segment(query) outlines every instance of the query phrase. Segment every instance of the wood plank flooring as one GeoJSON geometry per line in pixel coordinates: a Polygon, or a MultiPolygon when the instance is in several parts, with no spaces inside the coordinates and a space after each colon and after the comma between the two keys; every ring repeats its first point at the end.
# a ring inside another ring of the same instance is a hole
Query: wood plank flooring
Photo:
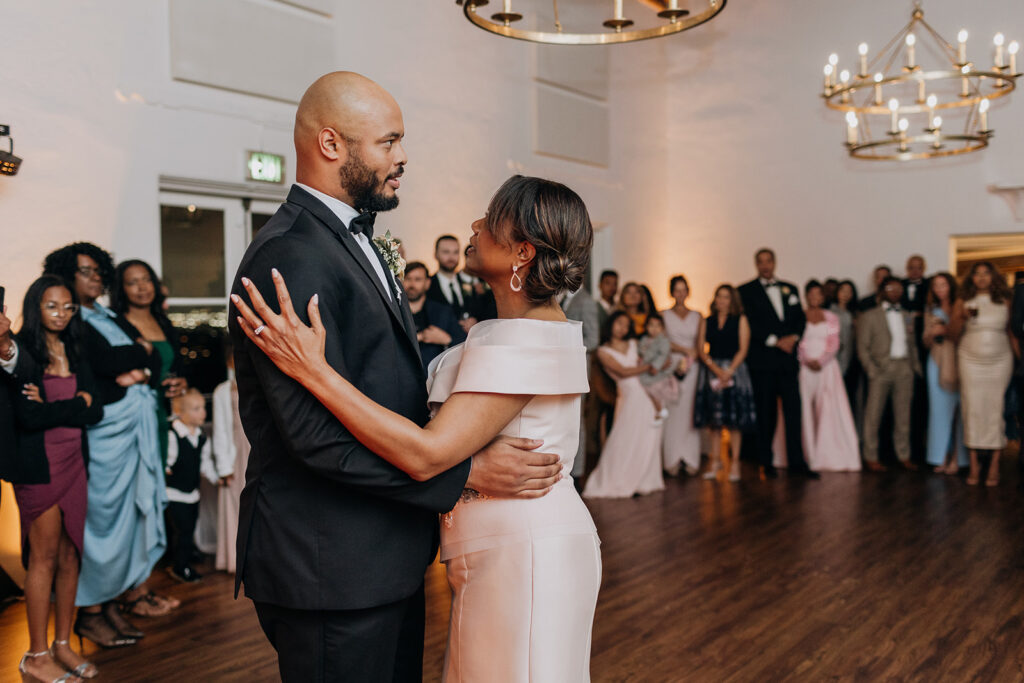
{"type": "MultiPolygon", "coordinates": [[[[634,499],[589,502],[603,540],[604,578],[594,631],[592,674],[596,682],[757,681],[1024,681],[1024,510],[1021,478],[1014,458],[1004,458],[1000,488],[967,487],[963,479],[922,473],[824,474],[820,483],[794,480],[758,481],[750,468],[739,485],[693,479],[670,480],[664,492],[634,499]]],[[[261,634],[250,602],[231,598],[231,577],[213,572],[196,586],[179,586],[158,571],[158,589],[183,598],[184,606],[171,617],[136,621],[148,636],[134,648],[96,652],[86,644],[106,681],[277,681],[274,653],[261,634]]],[[[433,565],[427,575],[428,617],[424,680],[439,682],[449,601],[442,565],[433,565]]],[[[0,612],[0,681],[17,681],[16,662],[27,647],[23,603],[0,612]]]]}

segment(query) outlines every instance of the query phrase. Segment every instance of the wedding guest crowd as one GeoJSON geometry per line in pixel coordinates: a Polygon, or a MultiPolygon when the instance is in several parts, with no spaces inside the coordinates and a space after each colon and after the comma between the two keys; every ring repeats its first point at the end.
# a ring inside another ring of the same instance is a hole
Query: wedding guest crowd
{"type": "Polygon", "coordinates": [[[703,455],[709,459],[704,478],[740,480],[740,453],[758,464],[762,478],[775,478],[781,466],[792,476],[818,480],[820,471],[886,471],[891,460],[912,471],[927,463],[939,473],[956,474],[969,465],[968,484],[977,484],[985,468],[987,485],[999,484],[999,457],[1016,425],[1005,423],[1004,412],[1016,408],[1024,371],[1013,360],[1024,336],[1024,283],[1018,282],[1015,297],[991,262],[974,264],[962,283],[945,271],[926,278],[926,261],[917,254],[907,259],[906,278],[898,279],[887,265],[873,269],[873,293],[860,299],[853,280],[831,277],[806,283],[802,300],[797,285],[775,277],[776,255],[771,249],[759,249],[754,258],[757,277],[737,288],[724,284],[717,289],[706,320],[688,307],[689,283],[683,275],[674,276],[668,285],[674,306],[659,313],[645,284],[630,281],[618,290],[618,272],[602,271],[594,300],[603,340],[591,370],[591,395],[585,405],[583,440],[587,442],[585,497],[625,497],[661,489],[663,476],[698,475],[703,455]],[[661,473],[653,468],[650,444],[655,433],[660,434],[661,473]]]}
{"type": "MultiPolygon", "coordinates": [[[[106,648],[131,646],[145,635],[133,619],[164,615],[181,606],[180,600],[151,591],[148,579],[167,552],[166,512],[169,492],[188,508],[180,515],[170,506],[179,544],[169,570],[178,580],[196,580],[191,542],[196,490],[191,486],[200,462],[207,477],[226,488],[244,470],[248,444],[236,427],[237,393],[229,396],[229,407],[216,416],[232,434],[230,446],[221,441],[215,463],[204,446],[205,399],[182,378],[181,333],[173,327],[165,312],[166,291],[150,264],[133,258],[115,266],[112,256],[98,245],[79,241],[46,255],[42,276],[29,286],[24,298],[20,325],[14,333],[5,312],[0,314],[0,422],[13,432],[0,453],[0,477],[13,484],[22,526],[22,561],[26,568],[25,588],[30,648],[18,664],[25,680],[79,680],[97,677],[99,669],[69,647],[70,632],[106,648]],[[46,643],[52,596],[55,640],[46,643]],[[181,403],[177,412],[169,409],[171,400],[181,403]]],[[[234,530],[223,529],[224,545],[234,546],[234,530]]],[[[225,547],[223,569],[234,569],[225,547]]],[[[237,488],[234,501],[223,496],[224,507],[237,506],[237,488]]]]}

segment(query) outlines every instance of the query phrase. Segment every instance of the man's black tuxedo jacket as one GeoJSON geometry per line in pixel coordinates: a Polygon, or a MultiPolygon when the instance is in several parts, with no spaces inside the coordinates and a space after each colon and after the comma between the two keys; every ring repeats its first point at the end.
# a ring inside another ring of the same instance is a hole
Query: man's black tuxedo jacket
{"type": "MultiPolygon", "coordinates": [[[[388,604],[414,594],[438,548],[438,515],[453,508],[468,478],[468,461],[426,482],[418,483],[367,449],[303,387],[279,371],[244,335],[231,315],[241,422],[252,447],[240,502],[236,586],[243,581],[247,598],[295,609],[326,610],[357,609],[388,604]]],[[[313,294],[319,294],[319,307],[327,333],[326,358],[332,367],[373,400],[423,426],[428,418],[425,378],[411,315],[403,294],[401,304],[390,298],[357,242],[333,212],[306,191],[294,186],[287,199],[246,250],[231,291],[248,300],[239,278],[248,276],[276,311],[278,307],[270,272],[276,266],[286,281],[298,315],[308,324],[307,303],[313,294]]],[[[385,266],[394,293],[399,287],[385,266]]]]}
{"type": "Polygon", "coordinates": [[[923,279],[914,287],[914,296],[910,297],[910,287],[911,281],[907,279],[902,280],[903,292],[901,300],[901,305],[910,312],[915,313],[922,313],[925,309],[928,291],[930,284],[930,279],[923,279]]]}
{"type": "Polygon", "coordinates": [[[765,342],[769,336],[774,335],[779,338],[791,335],[802,336],[806,323],[806,318],[799,299],[799,290],[791,283],[778,281],[785,315],[784,320],[780,320],[764,287],[757,278],[738,288],[750,328],[751,337],[749,350],[746,362],[753,369],[766,369],[781,368],[789,370],[798,370],[797,353],[788,354],[779,349],[766,346],[765,342]]]}

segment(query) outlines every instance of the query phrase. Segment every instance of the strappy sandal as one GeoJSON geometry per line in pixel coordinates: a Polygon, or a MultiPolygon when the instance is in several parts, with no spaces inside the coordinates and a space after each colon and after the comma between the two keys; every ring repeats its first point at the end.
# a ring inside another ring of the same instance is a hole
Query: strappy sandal
{"type": "MultiPolygon", "coordinates": [[[[23,683],[81,683],[81,679],[75,674],[71,672],[66,672],[62,675],[47,682],[28,672],[25,667],[26,661],[30,658],[35,658],[50,654],[50,650],[45,650],[37,653],[26,652],[21,659],[19,663],[19,671],[23,683]]],[[[59,667],[59,662],[55,662],[59,667]]]]}
{"type": "Polygon", "coordinates": [[[159,596],[152,592],[147,592],[133,600],[120,600],[119,605],[124,612],[133,616],[144,617],[155,617],[164,616],[168,614],[180,605],[180,601],[175,601],[159,596]]]}
{"type": "Polygon", "coordinates": [[[49,651],[52,658],[59,664],[70,671],[71,674],[83,679],[92,679],[98,677],[99,671],[95,664],[89,661],[85,661],[77,666],[73,667],[58,656],[57,651],[57,646],[67,646],[70,648],[69,640],[54,640],[49,651]]]}

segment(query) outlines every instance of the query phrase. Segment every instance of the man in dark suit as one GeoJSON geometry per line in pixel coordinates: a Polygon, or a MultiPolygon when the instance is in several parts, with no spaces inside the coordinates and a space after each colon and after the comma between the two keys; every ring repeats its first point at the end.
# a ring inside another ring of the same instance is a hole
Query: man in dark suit
{"type": "Polygon", "coordinates": [[[426,265],[419,261],[406,264],[403,284],[413,318],[424,369],[449,346],[463,342],[467,337],[450,307],[426,298],[425,294],[429,284],[429,279],[426,265]]]}
{"type": "MultiPolygon", "coordinates": [[[[430,286],[427,292],[428,299],[450,307],[466,333],[478,321],[496,316],[496,308],[491,316],[482,310],[485,304],[484,297],[477,294],[472,276],[458,270],[461,256],[460,244],[457,238],[451,235],[443,235],[435,241],[435,258],[439,267],[430,280],[430,286]]],[[[493,303],[493,293],[489,299],[493,303]]]]}
{"type": "MultiPolygon", "coordinates": [[[[926,263],[923,257],[915,254],[909,257],[906,264],[906,277],[902,280],[903,293],[900,303],[902,308],[909,313],[913,321],[914,345],[920,364],[924,367],[929,352],[923,341],[924,314],[929,284],[929,280],[925,277],[926,263]]],[[[926,451],[928,416],[928,394],[926,378],[922,375],[915,375],[911,413],[911,460],[921,465],[926,459],[926,451]]]]}
{"type": "Polygon", "coordinates": [[[796,285],[775,279],[775,253],[769,249],[760,249],[754,257],[759,277],[738,288],[750,328],[751,337],[747,362],[753,385],[757,415],[757,446],[758,458],[766,477],[775,478],[777,473],[773,464],[772,443],[777,425],[779,398],[782,402],[789,474],[816,479],[820,476],[808,468],[802,451],[801,418],[802,410],[798,379],[799,365],[796,355],[796,347],[807,323],[796,285]]]}
{"type": "Polygon", "coordinates": [[[880,290],[881,282],[885,279],[892,276],[892,271],[890,267],[886,265],[879,265],[873,270],[872,283],[874,289],[871,293],[860,299],[858,303],[858,308],[861,312],[869,310],[877,306],[880,300],[880,290]]]}
{"type": "MultiPolygon", "coordinates": [[[[231,320],[241,420],[252,447],[239,509],[236,588],[244,582],[246,595],[254,601],[261,626],[278,653],[281,679],[286,683],[420,681],[424,630],[423,577],[438,545],[437,515],[451,509],[466,486],[489,495],[510,496],[526,489],[545,490],[558,478],[557,456],[524,451],[525,440],[497,440],[468,461],[428,481],[418,483],[362,446],[309,392],[278,370],[231,320]]],[[[377,84],[357,74],[338,72],[321,77],[303,95],[296,116],[297,181],[288,198],[248,247],[232,286],[233,295],[245,298],[241,278],[250,278],[268,301],[276,302],[271,274],[275,267],[285,279],[295,302],[307,302],[316,293],[327,336],[325,355],[331,366],[373,400],[423,426],[427,420],[425,379],[411,313],[400,286],[371,239],[373,212],[394,209],[406,159],[402,144],[404,125],[398,103],[377,84]]],[[[308,324],[305,305],[297,305],[300,317],[308,324]]]]}

